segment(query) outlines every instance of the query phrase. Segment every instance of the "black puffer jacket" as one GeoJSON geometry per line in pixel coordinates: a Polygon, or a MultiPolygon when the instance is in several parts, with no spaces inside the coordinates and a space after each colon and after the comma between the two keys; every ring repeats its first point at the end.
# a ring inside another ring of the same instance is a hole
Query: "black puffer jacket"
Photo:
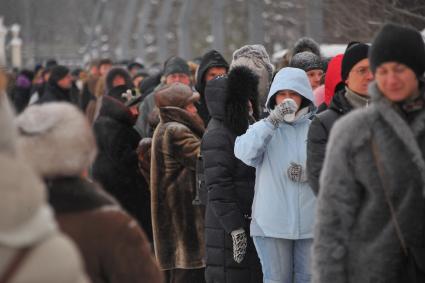
{"type": "Polygon", "coordinates": [[[205,95],[204,95],[206,83],[205,80],[205,76],[208,70],[213,67],[223,67],[227,69],[230,68],[228,64],[221,54],[217,50],[212,50],[203,55],[197,74],[197,79],[195,89],[199,92],[201,97],[199,102],[196,105],[198,113],[204,122],[204,125],[208,125],[210,118],[210,114],[206,104],[205,95]]]}
{"type": "MultiPolygon", "coordinates": [[[[212,117],[202,141],[201,149],[204,159],[204,166],[205,180],[208,190],[208,198],[205,223],[207,263],[206,272],[206,282],[218,282],[222,283],[235,282],[262,282],[262,275],[260,263],[251,238],[249,236],[249,228],[252,202],[254,194],[255,174],[255,169],[244,164],[234,156],[234,143],[237,135],[245,132],[248,126],[249,116],[247,106],[248,98],[251,97],[252,104],[256,106],[258,78],[248,69],[244,67],[237,67],[226,77],[217,78],[207,83],[206,92],[207,105],[212,117]],[[242,227],[248,235],[248,243],[247,254],[240,264],[236,263],[233,258],[231,232],[242,227]]],[[[257,109],[254,114],[258,115],[257,109]]]]}
{"type": "Polygon", "coordinates": [[[116,198],[127,211],[137,219],[139,223],[146,232],[149,238],[152,240],[150,204],[150,194],[146,183],[138,168],[138,157],[136,151],[140,138],[138,134],[133,128],[135,120],[123,103],[107,95],[103,97],[102,106],[98,117],[94,124],[94,130],[96,137],[99,152],[97,157],[93,166],[93,176],[110,194],[116,198]]]}
{"type": "Polygon", "coordinates": [[[307,151],[307,164],[308,180],[313,192],[317,195],[319,191],[319,179],[325,157],[327,144],[330,132],[334,124],[338,119],[352,110],[353,108],[345,97],[345,88],[338,90],[335,94],[328,109],[316,115],[311,124],[308,132],[307,151]]]}

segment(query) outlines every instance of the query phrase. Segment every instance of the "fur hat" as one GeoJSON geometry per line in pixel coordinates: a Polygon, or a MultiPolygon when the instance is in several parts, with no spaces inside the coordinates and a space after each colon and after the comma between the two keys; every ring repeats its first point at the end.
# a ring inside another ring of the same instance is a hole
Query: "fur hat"
{"type": "Polygon", "coordinates": [[[51,84],[55,84],[56,83],[60,80],[62,79],[70,73],[70,71],[67,67],[60,65],[59,65],[52,67],[49,79],[49,83],[51,84]]]}
{"type": "Polygon", "coordinates": [[[341,77],[343,82],[345,82],[346,81],[351,70],[357,63],[364,59],[368,58],[369,46],[369,45],[363,43],[357,42],[350,42],[348,45],[346,50],[345,50],[341,65],[341,77]]]}
{"type": "MultiPolygon", "coordinates": [[[[16,129],[13,122],[13,112],[5,94],[0,94],[0,171],[2,175],[0,179],[0,192],[1,196],[0,201],[0,242],[3,243],[8,240],[16,242],[16,237],[19,233],[17,227],[21,228],[30,222],[34,216],[45,203],[45,189],[42,182],[32,169],[26,163],[18,152],[16,144],[17,138],[16,129]]],[[[27,239],[35,234],[31,235],[25,235],[27,239]]],[[[36,230],[37,226],[32,228],[36,230]]]]}
{"type": "Polygon", "coordinates": [[[289,66],[290,67],[298,68],[303,70],[306,72],[318,69],[323,70],[323,66],[322,61],[320,57],[313,53],[308,51],[303,51],[305,52],[298,53],[294,55],[290,61],[289,66]]]}
{"type": "Polygon", "coordinates": [[[49,103],[40,105],[33,105],[27,108],[22,114],[17,117],[16,122],[20,134],[19,139],[19,144],[30,163],[40,175],[46,178],[73,176],[80,175],[94,160],[96,153],[96,145],[94,136],[90,126],[86,118],[77,108],[70,104],[66,103],[49,103]]]}
{"type": "Polygon", "coordinates": [[[321,56],[320,51],[320,47],[318,43],[313,39],[308,37],[302,37],[296,42],[292,50],[292,55],[306,51],[312,52],[313,53],[320,57],[321,56]]]}
{"type": "Polygon", "coordinates": [[[383,26],[376,36],[372,44],[369,55],[371,68],[374,74],[377,67],[383,63],[393,61],[401,63],[413,70],[418,77],[422,76],[425,70],[425,48],[423,39],[420,33],[416,30],[412,28],[390,23],[383,26]]]}
{"type": "Polygon", "coordinates": [[[263,45],[246,45],[237,50],[233,54],[233,58],[230,66],[230,70],[237,66],[244,66],[248,68],[254,72],[259,78],[258,90],[260,98],[265,101],[267,96],[271,81],[273,77],[274,67],[271,62],[268,54],[266,50],[263,45]]]}
{"type": "Polygon", "coordinates": [[[113,84],[113,80],[117,77],[119,76],[123,78],[125,82],[125,86],[128,88],[133,88],[133,85],[131,77],[129,73],[126,69],[119,67],[112,67],[108,72],[106,76],[105,83],[106,81],[106,93],[107,93],[113,88],[114,88],[113,84]]]}
{"type": "Polygon", "coordinates": [[[178,107],[183,108],[190,103],[198,101],[200,97],[199,93],[195,92],[188,86],[184,84],[176,82],[178,83],[173,83],[169,85],[165,85],[159,89],[154,93],[155,103],[158,108],[170,106],[178,107]]]}
{"type": "Polygon", "coordinates": [[[164,76],[166,77],[169,75],[177,73],[180,73],[187,74],[190,78],[191,74],[190,69],[188,63],[183,59],[179,57],[175,56],[170,58],[165,62],[164,69],[164,76]]]}

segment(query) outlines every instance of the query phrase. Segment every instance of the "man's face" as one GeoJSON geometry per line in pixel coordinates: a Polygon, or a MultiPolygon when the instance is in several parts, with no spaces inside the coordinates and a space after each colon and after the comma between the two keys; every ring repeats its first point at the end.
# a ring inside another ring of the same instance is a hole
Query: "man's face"
{"type": "Polygon", "coordinates": [[[310,70],[306,72],[307,75],[310,83],[313,90],[320,86],[320,84],[323,74],[323,70],[319,69],[313,69],[315,70],[310,70]]]}
{"type": "Polygon", "coordinates": [[[221,75],[223,75],[227,73],[227,69],[224,67],[212,67],[208,69],[204,77],[205,78],[205,82],[207,82],[221,75]]]}
{"type": "Polygon", "coordinates": [[[381,91],[385,97],[394,102],[399,102],[404,100],[417,93],[418,91],[419,83],[415,73],[406,65],[395,62],[388,62],[380,65],[376,70],[375,77],[378,87],[381,91]]]}
{"type": "Polygon", "coordinates": [[[168,85],[173,83],[178,82],[182,83],[186,85],[190,85],[190,78],[187,74],[183,73],[173,73],[175,74],[171,74],[166,77],[166,84],[168,85]]]}
{"type": "Polygon", "coordinates": [[[349,73],[347,80],[345,82],[348,88],[354,92],[361,95],[368,95],[368,85],[373,79],[373,75],[370,69],[369,65],[369,61],[367,58],[362,60],[355,64],[349,73]]]}
{"type": "Polygon", "coordinates": [[[72,77],[70,73],[68,73],[65,77],[57,81],[57,84],[60,88],[65,89],[70,89],[72,85],[72,77]]]}

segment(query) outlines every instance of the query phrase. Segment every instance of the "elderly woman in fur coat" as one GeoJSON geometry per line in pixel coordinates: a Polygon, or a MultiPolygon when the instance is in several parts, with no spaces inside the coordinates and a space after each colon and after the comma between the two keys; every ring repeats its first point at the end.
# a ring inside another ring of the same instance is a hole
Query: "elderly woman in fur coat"
{"type": "Polygon", "coordinates": [[[204,161],[205,179],[208,190],[208,197],[205,224],[207,263],[206,272],[206,281],[210,283],[233,283],[244,282],[249,283],[262,282],[261,266],[252,240],[249,236],[249,225],[251,213],[251,207],[254,194],[255,174],[255,169],[246,165],[234,156],[233,150],[236,137],[246,131],[250,122],[259,117],[258,96],[258,76],[245,66],[239,66],[232,69],[228,76],[218,78],[207,83],[205,92],[207,105],[212,118],[203,137],[201,149],[204,161]]]}
{"type": "Polygon", "coordinates": [[[19,143],[30,164],[43,177],[47,184],[49,195],[49,201],[54,210],[61,229],[75,241],[84,257],[86,269],[93,283],[114,282],[162,282],[162,276],[151,252],[149,242],[135,220],[120,208],[119,204],[96,184],[88,181],[80,176],[93,160],[96,153],[95,138],[87,120],[78,109],[70,105],[62,103],[51,103],[47,105],[28,107],[17,119],[17,124],[20,131],[19,143]]]}
{"type": "Polygon", "coordinates": [[[354,111],[338,121],[331,133],[329,147],[333,149],[327,153],[320,182],[321,191],[319,197],[313,251],[313,282],[320,282],[425,282],[424,271],[418,273],[418,281],[406,277],[406,259],[404,253],[406,247],[415,258],[419,266],[424,266],[425,224],[424,214],[425,210],[424,192],[425,186],[425,100],[422,76],[425,70],[425,47],[420,33],[413,29],[393,24],[388,24],[383,27],[374,40],[369,55],[371,68],[375,77],[375,82],[368,87],[373,101],[370,107],[354,111]]]}
{"type": "Polygon", "coordinates": [[[188,86],[181,83],[174,83],[162,87],[154,93],[155,102],[160,112],[160,121],[153,135],[151,154],[151,175],[150,179],[153,235],[155,252],[158,261],[161,268],[166,271],[167,282],[204,282],[204,226],[203,213],[200,207],[192,205],[192,201],[195,197],[195,165],[200,148],[200,140],[204,131],[202,120],[198,115],[194,103],[199,100],[199,94],[195,92],[188,86]]]}

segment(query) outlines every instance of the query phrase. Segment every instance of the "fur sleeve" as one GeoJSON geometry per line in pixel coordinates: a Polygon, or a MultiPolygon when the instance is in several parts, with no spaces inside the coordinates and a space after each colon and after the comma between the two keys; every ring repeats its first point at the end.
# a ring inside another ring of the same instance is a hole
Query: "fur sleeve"
{"type": "Polygon", "coordinates": [[[361,189],[355,181],[351,160],[351,143],[358,131],[347,131],[347,129],[352,127],[350,119],[342,119],[335,124],[331,133],[320,181],[320,192],[318,197],[316,222],[314,239],[312,263],[313,271],[313,282],[347,282],[347,271],[348,241],[351,229],[356,217],[357,212],[360,201],[361,189]]]}
{"type": "Polygon", "coordinates": [[[170,148],[170,154],[172,154],[176,160],[186,167],[190,169],[195,171],[197,158],[200,152],[200,148],[201,142],[199,138],[188,128],[182,125],[176,125],[174,126],[170,126],[169,130],[166,132],[165,137],[167,140],[167,147],[170,148]]]}

